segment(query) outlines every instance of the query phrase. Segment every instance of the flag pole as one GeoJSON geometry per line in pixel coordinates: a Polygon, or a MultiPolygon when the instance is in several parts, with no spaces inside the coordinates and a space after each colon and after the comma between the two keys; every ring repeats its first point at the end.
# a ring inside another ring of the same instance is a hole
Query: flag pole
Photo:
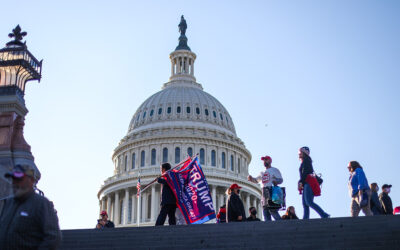
{"type": "MultiPolygon", "coordinates": [[[[137,195],[137,200],[138,198],[137,205],[137,227],[140,227],[140,216],[141,200],[141,192],[143,192],[139,189],[136,191],[138,192],[137,195]]],[[[139,171],[138,182],[140,182],[140,173],[139,171]]]]}
{"type": "Polygon", "coordinates": [[[137,215],[137,227],[140,227],[140,209],[141,205],[140,207],[141,203],[141,192],[139,192],[138,199],[137,215]]]}
{"type": "Polygon", "coordinates": [[[140,190],[143,191],[145,190],[158,180],[158,178],[164,175],[180,166],[184,164],[188,159],[187,157],[186,159],[177,164],[174,168],[171,168],[171,169],[167,171],[163,174],[157,177],[152,181],[145,186],[144,187],[144,188],[140,190]]]}

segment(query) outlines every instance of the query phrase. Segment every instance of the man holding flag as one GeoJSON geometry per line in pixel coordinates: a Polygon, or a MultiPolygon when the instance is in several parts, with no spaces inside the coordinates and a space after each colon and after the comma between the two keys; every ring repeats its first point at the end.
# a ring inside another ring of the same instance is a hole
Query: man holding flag
{"type": "Polygon", "coordinates": [[[156,221],[156,226],[160,226],[164,225],[167,216],[168,214],[168,219],[169,225],[176,225],[175,210],[176,212],[176,199],[174,194],[167,182],[165,177],[163,176],[167,171],[171,169],[171,165],[168,163],[163,163],[160,167],[161,172],[162,176],[158,178],[157,182],[161,184],[162,184],[161,191],[162,195],[161,196],[161,208],[160,213],[156,221]]]}

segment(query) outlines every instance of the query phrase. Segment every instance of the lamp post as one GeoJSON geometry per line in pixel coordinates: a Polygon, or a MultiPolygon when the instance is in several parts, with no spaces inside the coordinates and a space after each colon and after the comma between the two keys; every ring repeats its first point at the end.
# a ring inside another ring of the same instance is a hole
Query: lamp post
{"type": "Polygon", "coordinates": [[[0,49],[0,199],[10,193],[10,187],[9,180],[4,178],[4,173],[12,169],[15,164],[26,164],[34,166],[40,175],[39,171],[34,163],[34,158],[30,151],[30,147],[24,138],[23,133],[24,122],[25,116],[28,112],[24,99],[26,83],[35,80],[40,81],[41,77],[42,61],[38,61],[29,51],[26,45],[26,42],[22,42],[23,37],[28,34],[22,31],[18,24],[8,36],[14,39],[7,43],[3,49],[0,49]]]}

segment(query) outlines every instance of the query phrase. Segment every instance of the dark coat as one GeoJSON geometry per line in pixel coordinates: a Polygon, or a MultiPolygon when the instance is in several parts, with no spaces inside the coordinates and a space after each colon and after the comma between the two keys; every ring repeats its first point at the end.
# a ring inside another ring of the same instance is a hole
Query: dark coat
{"type": "Polygon", "coordinates": [[[250,217],[247,217],[246,221],[262,221],[258,218],[253,218],[252,216],[248,216],[250,217]]]}
{"type": "Polygon", "coordinates": [[[238,216],[242,216],[242,221],[245,221],[246,217],[245,216],[245,212],[243,203],[239,196],[236,193],[232,192],[230,196],[228,198],[226,207],[227,213],[227,222],[232,222],[239,221],[238,218],[238,216]]]}
{"type": "Polygon", "coordinates": [[[109,220],[108,220],[106,224],[104,226],[100,225],[102,226],[100,228],[97,228],[97,224],[95,228],[97,229],[110,228],[115,228],[115,226],[113,222],[109,220]]]}
{"type": "Polygon", "coordinates": [[[379,196],[379,199],[381,204],[383,208],[383,214],[392,215],[393,213],[393,207],[391,199],[387,193],[382,192],[379,196]]]}
{"type": "Polygon", "coordinates": [[[309,159],[305,158],[301,164],[299,170],[300,175],[300,179],[299,182],[303,184],[303,187],[306,183],[306,179],[308,175],[314,173],[313,167],[312,164],[311,159],[309,159]]]}
{"type": "Polygon", "coordinates": [[[382,206],[379,199],[377,192],[372,191],[370,205],[371,211],[372,211],[374,215],[378,215],[383,214],[383,211],[382,206]]]}
{"type": "Polygon", "coordinates": [[[57,249],[61,239],[61,233],[59,229],[58,218],[51,202],[44,197],[32,192],[23,200],[13,198],[7,199],[4,205],[0,219],[0,249],[4,250],[13,249],[57,249]]]}
{"type": "Polygon", "coordinates": [[[175,205],[176,203],[176,198],[172,190],[169,186],[167,182],[164,178],[160,177],[157,181],[159,183],[164,185],[162,185],[161,206],[166,205],[175,205]]]}

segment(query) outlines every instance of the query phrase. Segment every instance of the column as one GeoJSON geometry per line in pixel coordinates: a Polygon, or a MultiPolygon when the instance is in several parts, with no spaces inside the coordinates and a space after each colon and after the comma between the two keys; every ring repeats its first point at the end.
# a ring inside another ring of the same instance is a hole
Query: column
{"type": "Polygon", "coordinates": [[[132,204],[131,219],[131,224],[135,223],[134,222],[135,217],[135,213],[137,209],[136,198],[136,194],[132,194],[131,198],[132,200],[132,204]]]}
{"type": "Polygon", "coordinates": [[[127,187],[125,190],[124,204],[122,205],[124,205],[123,210],[124,208],[123,217],[124,217],[123,219],[123,223],[124,225],[128,224],[128,220],[129,204],[129,190],[127,187]]]}
{"type": "MultiPolygon", "coordinates": [[[[224,194],[220,194],[219,197],[219,206],[223,206],[226,202],[225,201],[225,195],[224,194]]],[[[216,210],[217,212],[219,208],[216,208],[216,210]]]]}
{"type": "Polygon", "coordinates": [[[193,77],[194,73],[194,59],[191,59],[191,74],[193,77]]]}
{"type": "Polygon", "coordinates": [[[120,209],[119,194],[117,190],[115,193],[114,210],[114,219],[115,225],[121,224],[120,223],[120,209]]]}
{"type": "Polygon", "coordinates": [[[187,74],[188,72],[188,60],[189,62],[188,57],[185,57],[184,60],[185,73],[187,74]]]}
{"type": "Polygon", "coordinates": [[[110,217],[111,213],[111,197],[109,193],[106,197],[107,197],[107,213],[110,217]]]}
{"type": "Polygon", "coordinates": [[[141,207],[142,208],[141,215],[141,221],[144,222],[145,222],[146,217],[147,213],[147,198],[148,198],[146,193],[142,193],[141,195],[142,199],[141,204],[142,202],[141,207]]]}
{"type": "Polygon", "coordinates": [[[216,205],[216,186],[214,185],[212,185],[212,197],[214,209],[217,210],[216,205]]]}
{"type": "Polygon", "coordinates": [[[101,201],[102,203],[101,209],[102,211],[106,210],[106,197],[104,196],[101,201]]]}
{"type": "Polygon", "coordinates": [[[99,206],[100,212],[99,213],[102,211],[103,207],[103,202],[101,198],[99,201],[99,206]]]}
{"type": "Polygon", "coordinates": [[[250,207],[250,194],[247,193],[246,196],[246,212],[247,214],[250,207]]]}
{"type": "Polygon", "coordinates": [[[155,222],[155,218],[156,214],[155,216],[156,210],[155,212],[156,204],[156,196],[155,187],[156,189],[155,185],[152,185],[151,194],[151,222],[155,222]]]}
{"type": "Polygon", "coordinates": [[[266,220],[263,218],[263,208],[261,204],[261,201],[258,201],[258,219],[259,217],[262,221],[266,220]]]}
{"type": "Polygon", "coordinates": [[[172,59],[171,62],[171,76],[175,75],[174,74],[174,65],[175,59],[172,59]]]}

